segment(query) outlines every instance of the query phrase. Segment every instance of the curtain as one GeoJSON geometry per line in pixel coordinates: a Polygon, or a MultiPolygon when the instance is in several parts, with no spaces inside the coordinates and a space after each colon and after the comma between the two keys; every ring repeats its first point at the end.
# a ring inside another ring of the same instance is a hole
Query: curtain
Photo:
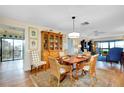
{"type": "Polygon", "coordinates": [[[68,52],[71,56],[72,55],[78,54],[79,48],[78,47],[79,43],[79,39],[75,38],[77,39],[68,38],[68,52]]]}

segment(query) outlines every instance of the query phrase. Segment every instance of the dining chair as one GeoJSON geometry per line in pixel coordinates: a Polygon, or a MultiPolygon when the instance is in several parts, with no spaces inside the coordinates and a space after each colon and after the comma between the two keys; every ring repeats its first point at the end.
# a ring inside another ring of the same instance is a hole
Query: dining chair
{"type": "Polygon", "coordinates": [[[46,61],[41,61],[39,55],[38,51],[36,50],[32,50],[30,51],[32,60],[31,65],[31,73],[34,66],[35,67],[35,71],[39,70],[39,67],[44,66],[44,70],[46,70],[46,61]]]}
{"type": "MultiPolygon", "coordinates": [[[[65,74],[66,76],[66,73],[70,71],[70,66],[62,65],[60,65],[56,59],[57,58],[51,57],[49,55],[48,59],[50,64],[50,74],[54,76],[58,79],[58,83],[57,86],[59,86],[60,82],[63,78],[61,80],[61,76],[65,74]]],[[[49,82],[51,78],[52,77],[49,77],[49,82]]]]}
{"type": "Polygon", "coordinates": [[[60,57],[64,57],[65,55],[64,51],[60,51],[59,54],[60,57]]]}
{"type": "Polygon", "coordinates": [[[84,52],[83,55],[91,57],[89,56],[91,56],[91,52],[87,51],[89,52],[84,52]]]}
{"type": "Polygon", "coordinates": [[[94,77],[97,81],[96,74],[96,63],[98,58],[98,54],[91,56],[90,60],[89,61],[89,62],[84,63],[80,64],[80,68],[82,68],[82,73],[85,73],[85,75],[87,71],[88,72],[91,80],[91,85],[94,86],[94,79],[93,81],[94,77]]]}
{"type": "Polygon", "coordinates": [[[98,58],[98,54],[97,54],[93,56],[92,55],[89,63],[86,67],[85,65],[83,69],[84,71],[88,71],[90,76],[91,81],[91,85],[94,86],[94,79],[93,81],[94,77],[97,81],[96,74],[96,63],[98,58]]]}
{"type": "Polygon", "coordinates": [[[59,58],[58,58],[61,64],[63,64],[63,59],[67,58],[67,56],[64,51],[60,51],[59,54],[59,58]]]}

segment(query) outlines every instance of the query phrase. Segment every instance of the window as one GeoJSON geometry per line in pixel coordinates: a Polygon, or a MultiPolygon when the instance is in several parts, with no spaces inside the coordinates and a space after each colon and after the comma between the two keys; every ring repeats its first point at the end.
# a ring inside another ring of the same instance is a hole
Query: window
{"type": "Polygon", "coordinates": [[[0,61],[4,62],[2,61],[14,60],[19,59],[23,59],[23,40],[10,39],[6,39],[2,38],[3,39],[0,39],[1,42],[2,40],[2,43],[0,43],[0,47],[1,45],[0,50],[0,55],[2,55],[2,59],[1,57],[0,61]]]}
{"type": "Polygon", "coordinates": [[[102,42],[101,44],[101,48],[109,48],[108,43],[109,42],[102,42]]]}
{"type": "Polygon", "coordinates": [[[110,42],[110,48],[114,48],[114,42],[110,42]]]}
{"type": "Polygon", "coordinates": [[[97,43],[97,47],[100,48],[101,48],[101,43],[99,43],[101,42],[97,43]]]}
{"type": "Polygon", "coordinates": [[[124,41],[116,41],[115,43],[115,47],[119,47],[124,48],[124,41]]]}
{"type": "Polygon", "coordinates": [[[13,59],[13,40],[11,39],[2,39],[2,61],[11,60],[13,59]]]}
{"type": "Polygon", "coordinates": [[[23,57],[23,41],[21,40],[14,40],[14,59],[22,59],[23,57]]]}
{"type": "Polygon", "coordinates": [[[99,53],[102,53],[102,51],[107,51],[107,52],[111,49],[109,48],[119,47],[124,48],[124,41],[106,41],[102,42],[97,42],[97,47],[99,51],[99,53]]]}

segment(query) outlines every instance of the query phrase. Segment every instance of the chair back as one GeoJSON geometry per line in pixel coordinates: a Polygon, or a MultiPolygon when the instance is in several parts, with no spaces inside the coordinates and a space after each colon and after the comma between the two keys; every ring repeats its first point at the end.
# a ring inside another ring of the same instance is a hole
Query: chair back
{"type": "Polygon", "coordinates": [[[84,52],[83,54],[89,57],[91,56],[91,52],[84,52]]]}
{"type": "Polygon", "coordinates": [[[118,47],[114,48],[111,48],[108,55],[108,59],[106,60],[111,61],[120,61],[121,59],[121,53],[123,52],[123,48],[118,48],[120,47],[116,48],[118,47]]]}
{"type": "Polygon", "coordinates": [[[96,63],[98,58],[98,54],[97,54],[93,56],[91,56],[90,63],[89,67],[90,65],[90,74],[93,75],[95,74],[96,70],[96,63]]]}
{"type": "Polygon", "coordinates": [[[32,61],[32,65],[34,65],[38,66],[41,61],[40,60],[39,54],[37,50],[31,50],[30,53],[31,53],[32,61]]]}
{"type": "Polygon", "coordinates": [[[48,59],[48,60],[50,64],[50,70],[51,74],[52,74],[58,78],[59,78],[60,74],[60,65],[57,60],[53,57],[49,56],[48,59]]]}
{"type": "Polygon", "coordinates": [[[61,57],[65,56],[65,55],[64,51],[60,51],[62,52],[59,52],[59,56],[61,57]]]}
{"type": "Polygon", "coordinates": [[[84,53],[88,52],[87,49],[84,49],[84,53]]]}

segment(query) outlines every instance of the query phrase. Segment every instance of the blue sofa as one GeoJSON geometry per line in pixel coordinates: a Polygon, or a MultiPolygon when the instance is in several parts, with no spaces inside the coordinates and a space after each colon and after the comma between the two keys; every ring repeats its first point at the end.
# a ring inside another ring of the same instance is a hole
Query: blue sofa
{"type": "Polygon", "coordinates": [[[117,48],[111,48],[107,56],[106,57],[106,61],[107,61],[111,62],[112,65],[112,62],[118,62],[121,60],[121,53],[123,52],[123,48],[115,47],[117,48]]]}

